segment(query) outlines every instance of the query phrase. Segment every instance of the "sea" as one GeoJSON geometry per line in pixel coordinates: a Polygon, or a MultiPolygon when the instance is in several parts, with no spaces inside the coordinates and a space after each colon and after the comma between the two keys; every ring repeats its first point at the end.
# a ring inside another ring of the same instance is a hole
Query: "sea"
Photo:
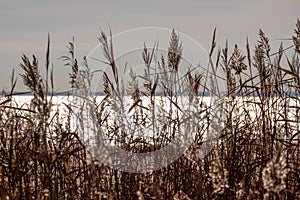
{"type": "MultiPolygon", "coordinates": [[[[224,97],[225,98],[206,96],[197,97],[193,99],[193,107],[188,97],[179,97],[175,100],[168,97],[155,97],[155,111],[153,117],[153,122],[163,125],[165,123],[172,123],[165,121],[157,121],[160,112],[168,113],[172,109],[181,119],[185,118],[202,117],[206,114],[210,113],[211,124],[215,124],[219,131],[221,131],[227,118],[229,113],[225,111],[231,106],[232,110],[231,114],[233,119],[242,123],[247,120],[256,123],[260,123],[262,119],[262,111],[266,112],[270,117],[272,125],[281,126],[285,126],[287,124],[291,132],[290,134],[295,136],[293,140],[299,139],[300,125],[300,97],[287,98],[273,97],[263,103],[260,102],[260,98],[256,96],[249,97],[237,96],[231,105],[228,104],[229,99],[224,97]],[[197,114],[202,110],[196,107],[202,106],[204,112],[200,115],[197,114]]],[[[59,113],[59,119],[63,125],[67,122],[70,111],[70,105],[73,109],[73,112],[80,112],[84,108],[88,113],[92,108],[87,105],[99,105],[104,102],[105,96],[101,95],[88,98],[81,98],[71,95],[56,95],[51,98],[52,105],[50,118],[53,117],[59,113]],[[86,104],[87,100],[95,100],[96,104],[86,104]]],[[[135,104],[131,97],[123,97],[124,107],[125,108],[122,115],[118,115],[118,100],[114,104],[110,104],[111,107],[107,110],[102,110],[102,112],[108,113],[108,118],[109,123],[114,123],[116,117],[117,118],[127,125],[129,130],[133,119],[132,117],[134,114],[132,105],[135,104]]],[[[16,95],[12,97],[12,103],[9,105],[24,109],[30,109],[30,103],[33,99],[33,95],[16,95]]],[[[141,101],[144,109],[142,110],[147,110],[148,105],[150,105],[150,100],[145,97],[141,97],[141,101]]],[[[78,123],[78,118],[72,118],[71,127],[74,130],[78,128],[78,123]]],[[[0,95],[0,109],[2,107],[6,97],[0,95]]],[[[88,125],[92,119],[86,114],[86,118],[79,119],[80,120],[87,120],[85,121],[88,125]]],[[[148,130],[147,137],[154,133],[148,130]]],[[[50,97],[48,97],[48,101],[50,101],[50,97]]],[[[149,113],[151,113],[149,108],[149,113]]]]}

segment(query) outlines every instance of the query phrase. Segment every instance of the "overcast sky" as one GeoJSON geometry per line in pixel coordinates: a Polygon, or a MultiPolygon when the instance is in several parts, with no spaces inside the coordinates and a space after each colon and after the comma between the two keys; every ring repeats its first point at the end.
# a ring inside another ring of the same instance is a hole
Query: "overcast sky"
{"type": "MultiPolygon", "coordinates": [[[[274,44],[278,44],[278,38],[290,38],[293,33],[294,25],[300,13],[300,0],[254,0],[250,1],[236,0],[155,0],[148,1],[134,0],[93,0],[81,1],[77,0],[69,1],[15,0],[1,0],[0,5],[0,89],[9,89],[9,77],[13,68],[20,74],[19,65],[22,53],[28,55],[37,54],[42,68],[44,64],[45,52],[48,31],[51,35],[51,62],[54,66],[55,76],[55,89],[64,91],[67,87],[69,69],[63,66],[63,62],[58,60],[58,56],[65,55],[67,42],[74,36],[77,50],[77,54],[80,59],[96,46],[99,28],[106,30],[109,24],[114,34],[134,28],[156,26],[154,27],[173,28],[192,37],[206,49],[210,46],[213,29],[217,26],[217,41],[219,45],[223,46],[227,37],[231,46],[236,43],[244,46],[247,35],[253,48],[259,27],[264,30],[274,44]]],[[[20,77],[18,78],[19,90],[24,89],[20,77]]]]}

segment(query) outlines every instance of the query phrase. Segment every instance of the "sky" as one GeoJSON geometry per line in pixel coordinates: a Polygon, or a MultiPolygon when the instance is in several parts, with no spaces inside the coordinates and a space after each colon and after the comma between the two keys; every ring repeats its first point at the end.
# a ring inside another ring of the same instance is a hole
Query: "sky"
{"type": "MultiPolygon", "coordinates": [[[[77,59],[80,60],[92,50],[98,43],[97,39],[100,29],[107,31],[109,26],[114,34],[142,27],[158,27],[170,29],[174,28],[178,31],[187,35],[199,43],[208,51],[210,47],[213,30],[217,26],[217,45],[223,47],[227,38],[231,50],[236,42],[243,48],[247,36],[253,49],[257,38],[258,29],[262,29],[270,39],[274,46],[273,52],[278,48],[281,39],[290,38],[293,33],[295,23],[300,13],[300,0],[254,0],[250,1],[238,0],[153,0],[149,1],[135,0],[75,0],[71,1],[19,0],[0,0],[0,89],[9,90],[11,73],[14,68],[17,75],[21,73],[19,65],[23,53],[29,56],[33,54],[37,55],[42,72],[44,68],[47,38],[48,32],[51,37],[51,64],[54,69],[54,75],[55,91],[68,90],[68,75],[71,69],[64,66],[64,62],[57,58],[67,53],[66,45],[74,36],[77,59]]],[[[18,76],[17,90],[26,90],[20,77],[18,76]]],[[[141,34],[135,37],[142,37],[141,34]]]]}

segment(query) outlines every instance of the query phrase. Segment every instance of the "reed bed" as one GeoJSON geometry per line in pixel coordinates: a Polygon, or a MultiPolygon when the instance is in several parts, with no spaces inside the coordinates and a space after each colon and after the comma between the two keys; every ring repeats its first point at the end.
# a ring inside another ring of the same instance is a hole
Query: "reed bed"
{"type": "Polygon", "coordinates": [[[61,57],[71,69],[70,76],[71,102],[60,105],[59,109],[52,103],[54,82],[53,71],[50,67],[50,38],[48,38],[46,57],[46,76],[40,73],[40,64],[35,56],[30,58],[23,54],[20,66],[23,71],[20,75],[23,82],[33,94],[30,104],[19,105],[13,98],[16,80],[13,72],[11,83],[11,91],[1,95],[0,104],[0,199],[181,199],[300,199],[300,193],[300,98],[300,66],[299,62],[300,46],[300,21],[297,20],[290,46],[286,48],[281,45],[276,53],[271,54],[269,40],[263,31],[259,29],[258,40],[252,51],[247,39],[244,51],[237,44],[231,49],[227,42],[224,48],[217,47],[215,30],[213,37],[208,68],[214,72],[209,75],[189,70],[181,78],[178,72],[183,48],[175,31],[172,32],[167,56],[158,60],[159,66],[157,76],[150,76],[150,68],[154,52],[145,47],[142,55],[145,65],[145,73],[143,77],[143,90],[139,87],[137,77],[133,70],[130,74],[129,87],[125,90],[119,74],[123,66],[116,66],[112,42],[104,32],[100,32],[99,41],[112,76],[103,73],[103,85],[105,96],[101,102],[97,102],[95,98],[85,98],[91,96],[91,82],[93,75],[88,66],[88,62],[85,58],[81,67],[75,56],[75,47],[74,40],[68,44],[68,55],[61,57]],[[187,151],[174,162],[167,166],[155,171],[144,173],[123,172],[104,165],[92,155],[82,139],[82,134],[86,133],[87,127],[80,123],[74,129],[74,119],[94,120],[102,132],[105,139],[114,138],[114,145],[128,151],[143,153],[156,150],[168,144],[177,134],[181,134],[182,117],[179,112],[181,108],[177,98],[187,92],[188,102],[196,113],[204,113],[194,120],[194,141],[187,151]],[[202,95],[207,92],[223,101],[224,105],[222,111],[224,115],[218,139],[210,152],[203,157],[197,156],[206,132],[212,127],[211,108],[212,104],[205,104],[202,95]],[[110,111],[124,113],[127,109],[132,112],[131,129],[126,129],[121,118],[111,118],[110,111]],[[144,141],[138,137],[142,127],[147,127],[151,122],[158,136],[149,141],[144,141]],[[168,105],[170,109],[155,113],[155,101],[157,91],[169,100],[163,103],[168,105]],[[222,78],[226,84],[226,93],[222,96],[217,84],[218,70],[224,74],[222,78]],[[125,92],[132,100],[128,108],[122,102],[125,92]],[[85,113],[87,108],[94,118],[85,113]],[[148,99],[147,104],[143,103],[142,98],[148,99]],[[174,90],[183,92],[174,95],[174,90]],[[151,116],[156,113],[155,121],[151,116]],[[107,121],[114,120],[113,124],[107,121]]]}

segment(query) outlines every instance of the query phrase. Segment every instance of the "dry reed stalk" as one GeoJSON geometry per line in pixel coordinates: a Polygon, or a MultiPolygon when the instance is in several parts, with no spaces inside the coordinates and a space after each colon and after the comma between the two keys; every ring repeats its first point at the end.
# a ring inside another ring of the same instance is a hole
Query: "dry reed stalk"
{"type": "MultiPolygon", "coordinates": [[[[61,57],[72,67],[70,75],[70,86],[77,97],[90,102],[84,105],[86,109],[93,109],[99,126],[109,131],[104,133],[105,137],[118,140],[117,144],[134,152],[147,152],[163,147],[176,135],[181,122],[178,97],[172,93],[189,87],[190,105],[196,107],[195,111],[203,114],[202,118],[195,120],[196,132],[195,142],[188,152],[192,152],[203,145],[203,134],[209,128],[202,122],[211,123],[209,115],[210,106],[203,103],[199,94],[206,92],[209,84],[216,84],[217,74],[220,64],[225,72],[226,88],[226,122],[216,146],[203,158],[184,154],[169,166],[150,173],[138,174],[123,172],[105,166],[94,159],[86,149],[80,138],[82,129],[73,130],[71,121],[76,114],[74,104],[65,104],[61,106],[67,111],[63,114],[58,111],[51,115],[51,110],[58,110],[47,97],[52,98],[48,91],[48,76],[50,76],[50,84],[53,92],[53,69],[50,75],[50,36],[48,39],[46,55],[46,78],[40,74],[38,61],[34,55],[31,60],[23,54],[21,66],[23,72],[21,76],[23,83],[34,93],[30,105],[18,105],[13,97],[16,80],[13,72],[11,82],[11,92],[0,97],[0,199],[165,199],[181,198],[190,199],[298,199],[300,195],[300,165],[299,114],[300,110],[299,93],[299,33],[300,21],[296,21],[295,35],[290,39],[294,48],[284,48],[282,44],[277,52],[272,54],[267,36],[260,29],[259,39],[254,48],[254,56],[252,57],[248,38],[246,42],[246,58],[237,44],[230,54],[228,42],[215,53],[216,45],[216,29],[213,35],[209,66],[213,72],[211,76],[207,74],[195,73],[191,70],[181,79],[178,72],[182,51],[182,46],[174,30],[171,34],[170,45],[167,58],[156,59],[157,43],[150,52],[145,46],[142,56],[145,64],[145,74],[140,78],[132,71],[128,92],[133,103],[128,107],[133,114],[132,129],[138,132],[142,126],[153,123],[153,115],[161,121],[154,127],[159,137],[148,141],[128,137],[127,130],[122,127],[122,120],[113,124],[109,123],[110,114],[107,109],[124,109],[122,93],[122,84],[119,80],[117,67],[114,62],[112,41],[101,31],[99,41],[102,45],[105,56],[114,76],[112,81],[104,72],[104,91],[106,96],[100,104],[83,96],[90,94],[91,73],[85,59],[81,69],[75,57],[74,40],[68,44],[68,56],[61,57]],[[166,102],[172,109],[168,112],[155,112],[155,100],[157,91],[168,97],[166,102]],[[151,76],[151,65],[158,61],[157,76],[151,76]],[[293,56],[286,60],[281,57],[290,50],[293,56]],[[143,101],[144,96],[150,103],[145,105],[143,101]],[[140,90],[140,80],[145,90],[140,90]],[[212,58],[216,56],[216,63],[212,58]],[[165,125],[166,120],[171,123],[165,125]]],[[[215,87],[213,95],[221,93],[215,87]]],[[[78,115],[87,119],[91,116],[78,115]]]]}

